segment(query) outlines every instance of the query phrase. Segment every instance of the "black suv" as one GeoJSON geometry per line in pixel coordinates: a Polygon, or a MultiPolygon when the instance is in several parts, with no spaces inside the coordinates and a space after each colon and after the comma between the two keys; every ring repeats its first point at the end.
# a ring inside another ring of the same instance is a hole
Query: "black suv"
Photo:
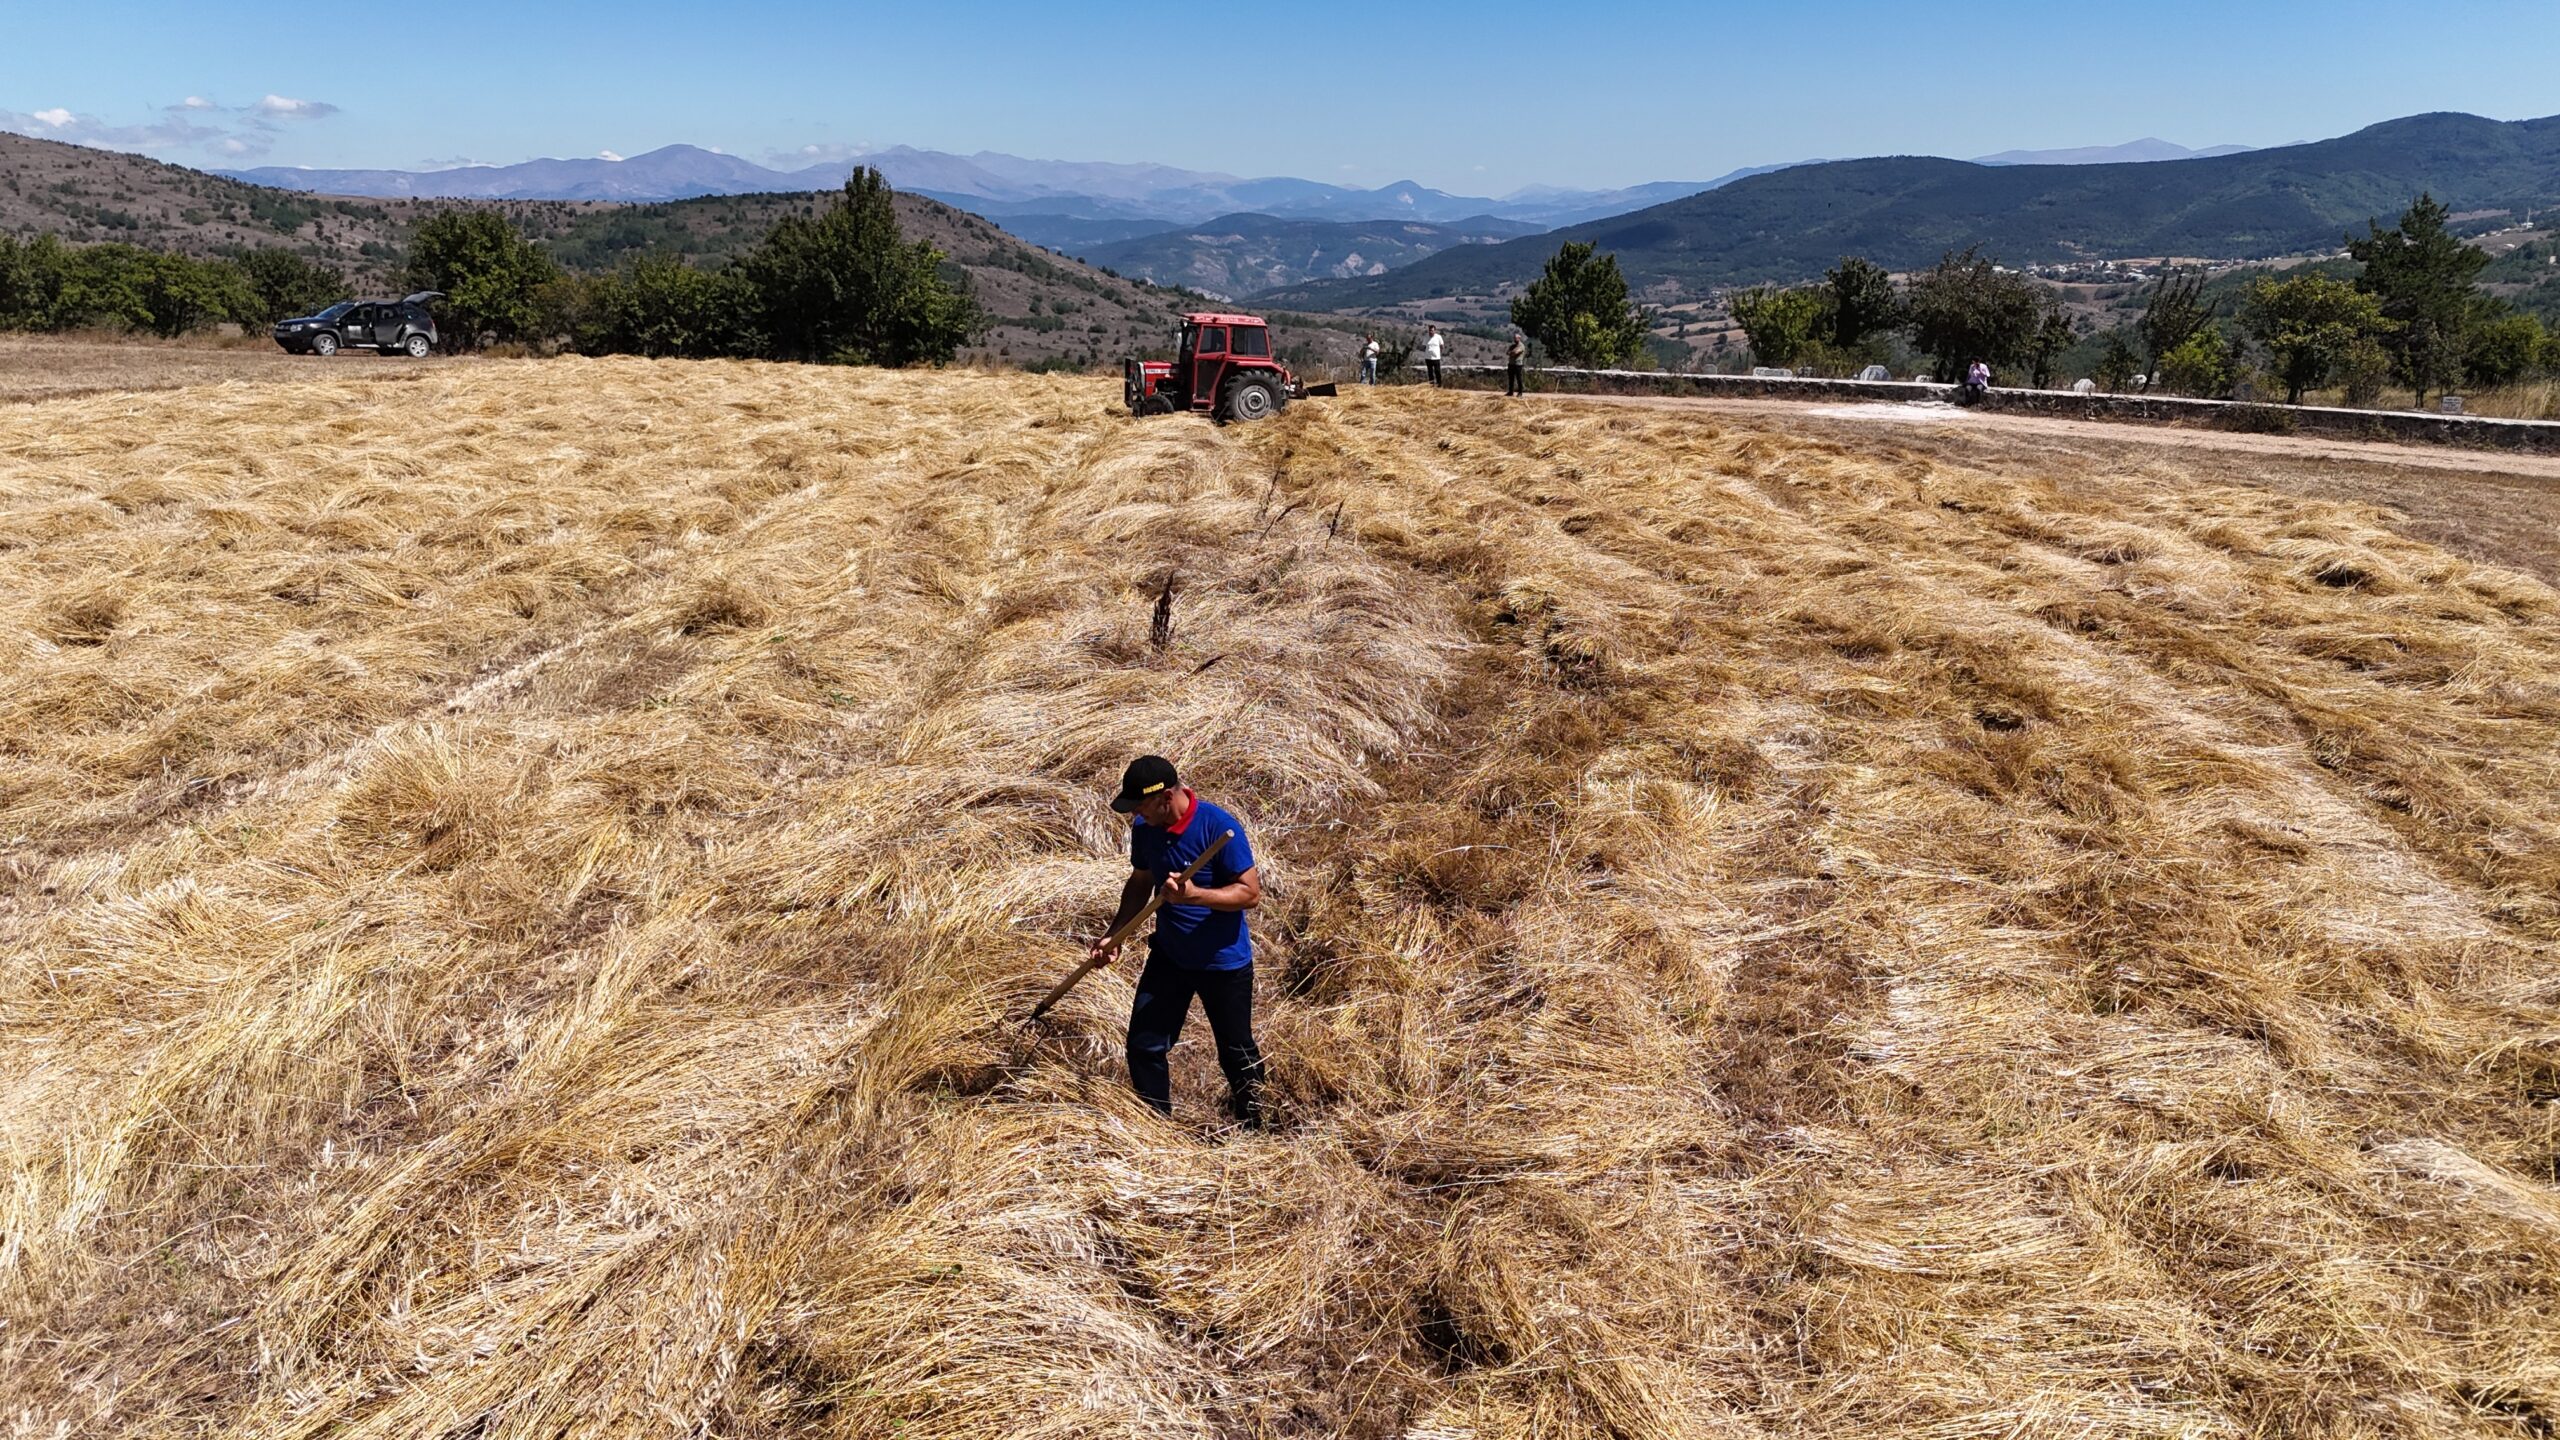
{"type": "Polygon", "coordinates": [[[426,358],[438,344],[438,334],[426,302],[443,298],[442,292],[424,291],[396,301],[342,301],[311,316],[280,321],[274,326],[273,339],[288,352],[317,354],[325,358],[345,347],[368,347],[383,353],[404,353],[414,358],[426,358]]]}

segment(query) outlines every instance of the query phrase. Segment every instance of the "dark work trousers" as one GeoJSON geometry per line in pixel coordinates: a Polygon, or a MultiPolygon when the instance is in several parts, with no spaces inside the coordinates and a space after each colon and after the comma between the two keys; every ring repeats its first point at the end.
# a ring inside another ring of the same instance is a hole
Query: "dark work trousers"
{"type": "Polygon", "coordinates": [[[1172,1113],[1168,1053],[1177,1040],[1195,993],[1207,1017],[1230,1088],[1230,1112],[1249,1125],[1259,1119],[1258,1096],[1264,1065],[1251,1031],[1253,966],[1221,971],[1188,969],[1151,956],[1138,982],[1127,1036],[1126,1057],[1133,1088],[1147,1104],[1168,1115],[1172,1113]]]}
{"type": "Polygon", "coordinates": [[[1441,368],[1442,362],[1438,360],[1425,360],[1430,385],[1437,387],[1442,384],[1441,368]]]}
{"type": "Polygon", "coordinates": [[[1521,362],[1513,361],[1507,366],[1507,386],[1506,395],[1511,396],[1520,396],[1524,394],[1524,370],[1521,362]]]}

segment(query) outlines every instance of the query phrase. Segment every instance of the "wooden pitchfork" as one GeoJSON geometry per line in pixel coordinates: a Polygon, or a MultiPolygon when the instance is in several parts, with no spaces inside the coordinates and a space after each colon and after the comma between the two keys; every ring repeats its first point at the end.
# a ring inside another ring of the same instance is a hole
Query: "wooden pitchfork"
{"type": "MultiPolygon", "coordinates": [[[[1101,959],[1088,958],[1056,984],[1029,1014],[1026,1023],[1036,1023],[1085,976],[1104,963],[1101,959]]],[[[1123,941],[1157,910],[1163,901],[1163,886],[1158,884],[1139,911],[1111,930],[1105,938],[1107,943],[1123,941]]],[[[1234,829],[1228,829],[1212,841],[1193,862],[1181,872],[1179,878],[1187,882],[1234,837],[1234,829]]]]}

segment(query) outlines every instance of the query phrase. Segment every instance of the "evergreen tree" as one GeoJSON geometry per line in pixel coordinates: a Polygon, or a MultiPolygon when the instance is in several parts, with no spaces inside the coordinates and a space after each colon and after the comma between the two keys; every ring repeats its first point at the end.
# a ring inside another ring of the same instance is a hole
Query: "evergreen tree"
{"type": "Polygon", "coordinates": [[[2162,273],[2135,328],[2142,340],[2146,362],[2156,377],[2165,357],[2177,350],[2215,321],[2215,307],[2200,300],[2205,277],[2202,271],[2169,271],[2162,273]]]}
{"type": "Polygon", "coordinates": [[[1902,298],[1895,289],[1887,271],[1862,257],[1845,256],[1825,275],[1830,343],[1844,353],[1858,350],[1873,334],[1898,328],[1905,320],[1902,298]]]}
{"type": "Polygon", "coordinates": [[[1598,255],[1593,242],[1566,243],[1547,261],[1542,275],[1510,303],[1510,321],[1566,365],[1597,368],[1613,365],[1632,357],[1641,347],[1646,328],[1644,317],[1633,304],[1615,256],[1598,255]]]}
{"type": "Polygon", "coordinates": [[[2029,346],[2027,358],[2031,384],[2037,388],[2050,388],[2054,382],[2056,361],[2062,352],[2071,346],[2075,338],[2075,330],[2069,313],[2058,295],[2047,295],[2042,302],[2042,312],[2029,346]]]}
{"type": "Polygon", "coordinates": [[[2417,404],[2423,406],[2428,392],[2453,383],[2458,375],[2475,308],[2473,279],[2488,262],[2488,256],[2455,238],[2446,227],[2447,209],[2424,192],[2389,232],[2369,222],[2367,238],[2348,237],[2347,250],[2364,267],[2355,287],[2376,299],[2390,328],[2384,342],[2396,376],[2413,390],[2417,404]]]}
{"type": "Polygon", "coordinates": [[[786,216],[739,265],[739,273],[755,294],[761,327],[778,359],[893,366],[946,363],[983,328],[982,316],[962,277],[946,278],[941,254],[926,242],[905,243],[895,214],[892,191],[876,169],[856,168],[838,199],[816,217],[786,216]]]}

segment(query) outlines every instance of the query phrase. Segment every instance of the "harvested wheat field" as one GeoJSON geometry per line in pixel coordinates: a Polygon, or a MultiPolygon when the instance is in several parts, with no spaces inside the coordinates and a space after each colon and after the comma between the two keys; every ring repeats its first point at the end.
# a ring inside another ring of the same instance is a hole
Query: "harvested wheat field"
{"type": "Polygon", "coordinates": [[[1368,390],[1245,428],[1121,416],[1109,381],[570,359],[39,402],[0,411],[0,1435],[597,1437],[2543,1435],[2560,1411],[2560,593],[2397,534],[2384,510],[2233,487],[2029,477],[1701,415],[1368,390]],[[1253,826],[1271,895],[1255,918],[1274,1132],[1220,1133],[1217,1073],[1195,1018],[1168,1124],[1127,1094],[1118,1051],[1131,967],[1096,975],[1035,1035],[1015,1021],[1102,924],[1126,867],[1107,793],[1130,754],[1159,747],[1253,826]],[[1173,574],[1171,643],[1151,644],[1150,610],[1173,574]]]}

